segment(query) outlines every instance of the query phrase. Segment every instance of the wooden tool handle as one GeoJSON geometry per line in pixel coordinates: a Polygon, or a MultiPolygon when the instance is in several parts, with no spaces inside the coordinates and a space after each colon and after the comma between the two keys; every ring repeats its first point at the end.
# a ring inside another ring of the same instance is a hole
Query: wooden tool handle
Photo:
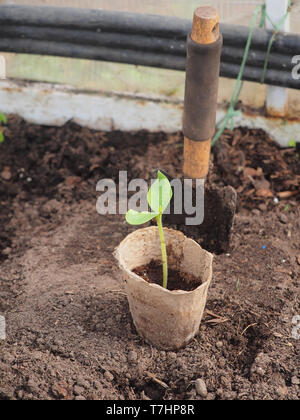
{"type": "MultiPolygon", "coordinates": [[[[189,178],[200,179],[206,177],[209,169],[209,165],[211,146],[211,139],[207,139],[206,141],[195,141],[184,136],[184,175],[189,178]]],[[[200,44],[210,44],[216,42],[220,37],[219,26],[220,18],[217,10],[210,6],[205,6],[195,9],[191,35],[192,40],[200,44]]]]}
{"type": "Polygon", "coordinates": [[[192,28],[191,37],[195,42],[202,44],[209,44],[215,42],[219,39],[219,25],[220,19],[217,11],[214,7],[208,6],[204,6],[196,9],[194,13],[193,24],[192,28]]]}

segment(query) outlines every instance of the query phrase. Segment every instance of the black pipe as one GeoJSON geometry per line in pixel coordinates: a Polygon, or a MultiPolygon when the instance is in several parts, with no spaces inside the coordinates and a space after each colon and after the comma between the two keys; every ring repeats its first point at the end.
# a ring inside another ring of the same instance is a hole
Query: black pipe
{"type": "MultiPolygon", "coordinates": [[[[64,42],[76,44],[106,47],[122,49],[122,48],[140,51],[155,52],[161,54],[169,54],[179,56],[186,56],[186,42],[181,40],[176,40],[167,38],[149,37],[141,35],[112,33],[104,32],[99,33],[83,30],[67,29],[46,27],[42,28],[29,26],[1,26],[1,37],[6,38],[29,39],[34,40],[64,42]]],[[[268,63],[268,68],[291,72],[293,67],[292,60],[292,56],[275,53],[271,53],[268,63]]],[[[235,64],[241,64],[243,57],[244,49],[224,45],[222,52],[222,61],[235,64]]],[[[247,62],[247,66],[264,68],[266,52],[250,49],[247,62]]]]}
{"type": "Polygon", "coordinates": [[[22,39],[12,39],[0,38],[0,51],[5,52],[11,52],[29,54],[47,55],[87,59],[139,65],[177,70],[185,70],[185,56],[175,56],[167,54],[159,54],[151,52],[136,51],[128,49],[117,49],[105,47],[100,47],[85,45],[78,45],[70,43],[59,43],[48,41],[41,41],[22,39]]]}
{"type": "MultiPolygon", "coordinates": [[[[220,26],[226,45],[231,45],[237,47],[245,48],[249,35],[249,28],[241,25],[232,25],[222,24],[220,26]]],[[[278,33],[275,40],[272,45],[272,52],[283,54],[292,54],[294,55],[297,50],[299,55],[300,37],[298,34],[286,33],[278,33]]],[[[271,38],[274,32],[265,30],[260,28],[256,28],[253,34],[251,45],[253,49],[266,52],[271,38]]]]}
{"type": "Polygon", "coordinates": [[[63,42],[86,45],[99,46],[115,48],[127,48],[137,50],[142,50],[186,56],[186,41],[167,38],[112,32],[96,32],[84,30],[44,27],[5,25],[1,27],[1,37],[8,38],[28,39],[44,41],[50,41],[63,42]]]}
{"type": "Polygon", "coordinates": [[[191,29],[191,22],[187,20],[179,18],[172,18],[156,15],[149,15],[114,11],[59,7],[30,6],[0,5],[0,24],[11,25],[24,25],[44,27],[42,26],[89,30],[99,30],[122,33],[137,33],[147,35],[171,37],[180,37],[184,40],[191,29]]]}
{"type": "MultiPolygon", "coordinates": [[[[186,57],[167,54],[161,54],[150,52],[137,51],[126,49],[121,50],[103,47],[77,45],[69,43],[60,43],[45,41],[37,41],[22,39],[10,39],[0,38],[0,51],[58,56],[106,61],[131,64],[177,70],[185,70],[186,57]]],[[[264,83],[276,86],[288,87],[296,89],[300,89],[300,80],[293,79],[291,72],[268,69],[264,83]]],[[[224,77],[236,78],[240,69],[240,65],[222,62],[220,75],[224,77]]],[[[243,79],[256,82],[260,82],[263,68],[247,67],[244,72],[243,79]]]]}
{"type": "MultiPolygon", "coordinates": [[[[77,29],[93,31],[102,31],[132,34],[137,34],[148,36],[171,38],[184,41],[191,30],[192,21],[179,18],[154,15],[149,15],[110,11],[55,7],[18,6],[2,5],[0,8],[0,25],[14,25],[44,27],[52,27],[68,29],[77,29]]],[[[248,38],[249,32],[249,28],[243,26],[235,25],[221,24],[221,31],[223,35],[225,45],[231,45],[244,48],[248,38]]],[[[300,41],[300,36],[295,34],[282,34],[280,33],[273,44],[272,51],[284,54],[292,53],[299,49],[300,41]]],[[[256,29],[253,35],[252,42],[253,48],[266,51],[270,39],[273,33],[262,29],[256,29]]]]}
{"type": "MultiPolygon", "coordinates": [[[[271,53],[268,59],[268,69],[279,70],[291,73],[293,68],[296,65],[292,63],[292,59],[293,55],[287,55],[276,53],[271,53]]],[[[237,64],[241,65],[245,50],[230,46],[224,46],[222,52],[222,62],[237,64]]],[[[250,49],[246,64],[247,67],[254,67],[263,69],[265,64],[266,57],[266,53],[260,50],[256,50],[250,49]]]]}
{"type": "MultiPolygon", "coordinates": [[[[300,80],[293,79],[292,74],[289,72],[269,69],[266,74],[264,83],[269,85],[276,86],[285,87],[295,89],[300,89],[300,80]]],[[[263,68],[246,67],[243,75],[243,80],[255,82],[260,82],[263,72],[263,68]]],[[[226,63],[221,63],[221,76],[231,78],[237,78],[241,67],[234,64],[226,63]]]]}

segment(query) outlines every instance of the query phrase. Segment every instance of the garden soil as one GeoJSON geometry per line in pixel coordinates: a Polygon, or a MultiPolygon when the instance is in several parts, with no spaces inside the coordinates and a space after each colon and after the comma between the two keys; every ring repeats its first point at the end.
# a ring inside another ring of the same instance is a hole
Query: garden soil
{"type": "MultiPolygon", "coordinates": [[[[175,269],[168,267],[168,284],[167,288],[172,291],[176,290],[193,291],[202,284],[201,279],[198,278],[189,273],[185,273],[175,269]]],[[[162,285],[162,274],[163,266],[160,261],[151,260],[150,263],[136,268],[131,271],[143,278],[146,281],[153,284],[162,285]]]]}
{"type": "Polygon", "coordinates": [[[127,234],[134,230],[120,215],[99,216],[95,210],[97,181],[105,177],[118,180],[118,170],[127,170],[129,179],[139,177],[150,179],[158,166],[174,176],[181,176],[182,158],[182,133],[161,134],[112,132],[107,134],[80,127],[71,122],[60,128],[31,125],[11,115],[4,130],[5,141],[0,147],[0,312],[6,321],[6,340],[0,340],[0,399],[91,399],[145,399],[205,399],[212,400],[299,399],[300,330],[293,322],[300,313],[299,289],[300,271],[300,165],[299,150],[278,148],[263,131],[242,128],[226,132],[214,150],[208,184],[221,186],[231,185],[238,191],[238,210],[232,236],[231,248],[227,254],[215,254],[212,281],[206,309],[199,333],[187,347],[177,352],[164,352],[148,345],[138,336],[132,322],[119,270],[113,256],[114,249],[127,234]],[[194,381],[200,378],[205,382],[207,390],[197,394],[194,381]]]}

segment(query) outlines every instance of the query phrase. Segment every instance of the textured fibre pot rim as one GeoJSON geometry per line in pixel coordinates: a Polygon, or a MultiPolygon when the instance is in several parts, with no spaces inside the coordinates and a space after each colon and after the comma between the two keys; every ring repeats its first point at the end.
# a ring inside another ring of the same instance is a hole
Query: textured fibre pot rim
{"type": "MultiPolygon", "coordinates": [[[[189,291],[182,290],[180,289],[176,290],[172,290],[167,289],[160,285],[148,282],[140,276],[135,273],[130,269],[127,266],[123,259],[120,249],[129,240],[131,240],[142,231],[146,233],[152,231],[156,231],[158,227],[153,226],[145,228],[139,229],[127,235],[115,250],[114,255],[117,260],[118,260],[120,268],[127,272],[130,276],[135,278],[136,281],[143,283],[146,287],[159,289],[163,293],[171,295],[184,295],[193,294],[197,290],[204,287],[208,282],[209,284],[211,280],[211,276],[204,282],[194,289],[189,291]]],[[[182,241],[187,240],[194,242],[198,246],[205,252],[207,256],[211,258],[211,263],[213,259],[212,254],[202,248],[197,242],[186,236],[181,232],[175,229],[163,228],[164,232],[169,232],[176,233],[177,236],[182,238],[182,241]]],[[[149,262],[152,260],[150,258],[149,262]]],[[[184,271],[181,272],[184,274],[184,271]]]]}

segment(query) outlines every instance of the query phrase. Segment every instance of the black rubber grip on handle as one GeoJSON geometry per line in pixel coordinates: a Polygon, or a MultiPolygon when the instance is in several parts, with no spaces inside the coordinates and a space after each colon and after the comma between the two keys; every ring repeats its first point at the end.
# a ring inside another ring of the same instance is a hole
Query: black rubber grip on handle
{"type": "Polygon", "coordinates": [[[187,52],[186,75],[185,94],[183,124],[183,135],[193,141],[204,141],[210,139],[214,135],[216,122],[217,101],[219,80],[221,53],[223,43],[223,39],[221,35],[216,42],[209,44],[201,44],[194,42],[189,34],[187,41],[187,52]]]}

